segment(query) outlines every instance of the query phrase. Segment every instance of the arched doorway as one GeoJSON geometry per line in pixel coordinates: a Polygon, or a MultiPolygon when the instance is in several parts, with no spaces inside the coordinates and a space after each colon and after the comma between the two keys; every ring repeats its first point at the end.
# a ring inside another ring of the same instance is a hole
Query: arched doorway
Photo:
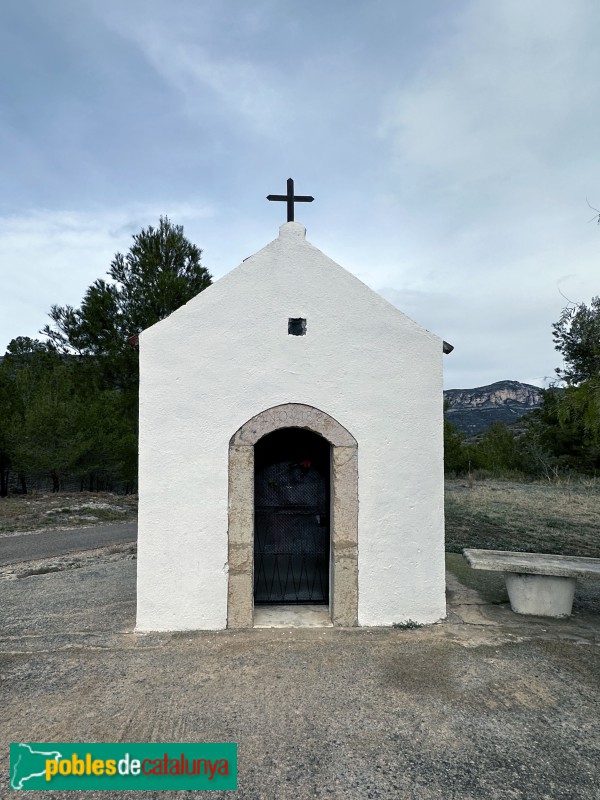
{"type": "Polygon", "coordinates": [[[331,446],[323,437],[309,430],[300,428],[282,428],[264,436],[254,446],[254,603],[278,603],[293,604],[300,603],[329,604],[330,541],[330,498],[331,446]]]}
{"type": "Polygon", "coordinates": [[[325,441],[330,450],[329,540],[330,544],[329,573],[329,605],[331,620],[334,625],[350,627],[358,624],[358,446],[353,436],[335,419],[317,408],[302,404],[285,404],[267,409],[248,420],[231,438],[229,448],[228,545],[228,587],[227,626],[231,628],[253,627],[254,621],[255,448],[263,437],[282,429],[296,429],[317,434],[325,441]]]}

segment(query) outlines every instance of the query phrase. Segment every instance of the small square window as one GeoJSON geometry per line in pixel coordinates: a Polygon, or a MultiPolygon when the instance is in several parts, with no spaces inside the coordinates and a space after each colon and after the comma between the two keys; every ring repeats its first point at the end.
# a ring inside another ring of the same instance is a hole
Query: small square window
{"type": "Polygon", "coordinates": [[[296,336],[302,336],[306,334],[306,319],[302,318],[288,318],[288,334],[296,336]]]}

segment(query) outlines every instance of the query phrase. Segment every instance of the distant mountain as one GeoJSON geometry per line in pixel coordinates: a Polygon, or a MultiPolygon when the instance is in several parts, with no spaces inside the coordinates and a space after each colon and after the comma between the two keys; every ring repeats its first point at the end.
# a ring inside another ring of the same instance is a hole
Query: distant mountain
{"type": "Polygon", "coordinates": [[[457,428],[468,436],[474,436],[481,433],[496,421],[509,425],[516,422],[522,416],[541,406],[542,402],[541,389],[535,386],[508,380],[496,382],[490,385],[471,389],[453,389],[444,391],[444,397],[447,407],[445,418],[457,428]]]}

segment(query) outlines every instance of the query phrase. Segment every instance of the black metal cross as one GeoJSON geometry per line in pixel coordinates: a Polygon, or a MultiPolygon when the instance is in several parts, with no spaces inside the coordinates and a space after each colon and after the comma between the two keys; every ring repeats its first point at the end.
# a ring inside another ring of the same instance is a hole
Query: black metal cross
{"type": "Polygon", "coordinates": [[[287,181],[287,195],[268,195],[267,198],[270,201],[287,201],[287,222],[294,221],[294,202],[313,202],[314,198],[311,196],[294,196],[294,181],[290,177],[287,181]]]}

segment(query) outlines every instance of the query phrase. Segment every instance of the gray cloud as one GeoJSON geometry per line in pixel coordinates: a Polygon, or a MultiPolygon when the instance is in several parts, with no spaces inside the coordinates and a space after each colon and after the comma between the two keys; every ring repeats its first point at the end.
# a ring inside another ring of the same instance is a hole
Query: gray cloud
{"type": "Polygon", "coordinates": [[[600,166],[596,145],[599,112],[600,10],[592,0],[513,0],[407,3],[385,0],[340,5],[286,0],[129,1],[93,0],[81,5],[58,0],[51,7],[29,0],[9,6],[0,35],[0,62],[11,79],[4,84],[0,144],[6,156],[0,205],[0,350],[14,335],[33,335],[43,325],[51,303],[78,303],[87,285],[105,273],[115,250],[128,248],[131,234],[165,214],[185,226],[187,235],[204,249],[204,261],[217,278],[276,236],[283,210],[265,201],[265,194],[282,191],[286,177],[295,177],[298,191],[314,195],[317,201],[299,212],[312,242],[414,318],[457,346],[445,361],[447,386],[479,385],[508,377],[542,383],[558,363],[549,328],[568,298],[581,303],[598,293],[599,232],[585,199],[600,207],[600,166]]]}

